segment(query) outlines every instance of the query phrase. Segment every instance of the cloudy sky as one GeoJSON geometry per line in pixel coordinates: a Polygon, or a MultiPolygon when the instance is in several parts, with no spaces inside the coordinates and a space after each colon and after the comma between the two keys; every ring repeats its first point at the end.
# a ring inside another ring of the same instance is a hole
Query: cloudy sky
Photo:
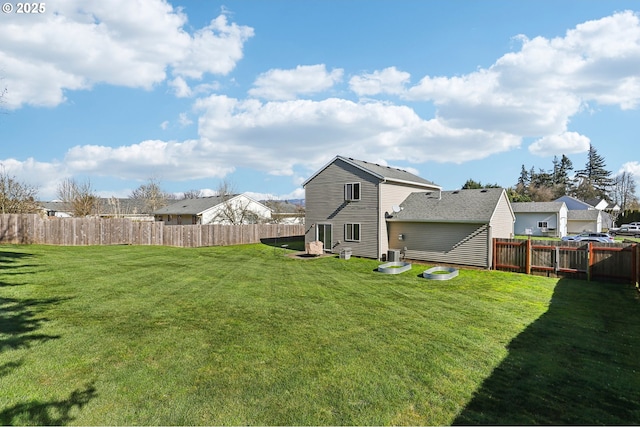
{"type": "Polygon", "coordinates": [[[18,2],[5,2],[0,17],[0,88],[6,89],[0,104],[0,162],[6,172],[39,187],[42,200],[53,199],[61,179],[89,180],[99,195],[123,197],[152,177],[170,192],[200,189],[210,194],[225,178],[239,191],[280,198],[305,197],[300,183],[337,154],[407,169],[448,189],[459,188],[468,179],[510,187],[516,183],[521,167],[551,169],[554,156],[568,155],[577,170],[585,166],[589,144],[593,144],[614,174],[627,170],[640,178],[639,134],[640,126],[640,4],[636,1],[371,0],[367,1],[307,0],[224,1],[178,0],[48,0],[28,13],[18,13],[18,2]]]}

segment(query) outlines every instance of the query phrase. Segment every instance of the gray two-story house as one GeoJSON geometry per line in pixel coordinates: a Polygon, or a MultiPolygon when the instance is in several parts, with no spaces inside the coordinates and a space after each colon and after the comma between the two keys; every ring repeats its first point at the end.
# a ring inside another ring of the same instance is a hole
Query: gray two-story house
{"type": "Polygon", "coordinates": [[[351,248],[353,255],[377,259],[385,256],[389,247],[389,241],[387,219],[409,195],[415,192],[434,191],[441,191],[441,187],[425,179],[404,170],[337,155],[334,159],[320,169],[303,183],[306,193],[306,227],[305,242],[322,241],[326,252],[339,253],[342,248],[351,248]]]}

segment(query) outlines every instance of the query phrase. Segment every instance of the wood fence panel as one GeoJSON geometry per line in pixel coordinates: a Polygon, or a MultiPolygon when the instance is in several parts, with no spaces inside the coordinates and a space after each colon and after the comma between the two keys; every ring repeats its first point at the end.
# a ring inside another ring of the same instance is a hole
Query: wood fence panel
{"type": "Polygon", "coordinates": [[[262,239],[278,237],[300,236],[304,235],[304,225],[257,224],[245,225],[222,225],[218,224],[202,225],[165,225],[161,222],[139,222],[124,218],[51,218],[34,215],[6,214],[0,216],[0,243],[67,245],[112,245],[125,244],[148,245],[163,245],[183,247],[194,247],[259,243],[262,239]]]}
{"type": "Polygon", "coordinates": [[[544,274],[565,277],[594,280],[620,281],[638,283],[639,253],[636,243],[617,243],[611,244],[595,242],[571,242],[541,241],[510,239],[494,239],[493,246],[494,251],[493,264],[494,269],[531,274],[544,274]]]}

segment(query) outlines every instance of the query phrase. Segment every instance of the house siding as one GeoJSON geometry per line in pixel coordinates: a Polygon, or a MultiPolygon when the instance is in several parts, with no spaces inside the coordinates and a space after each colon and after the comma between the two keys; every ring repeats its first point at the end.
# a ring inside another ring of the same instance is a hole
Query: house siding
{"type": "Polygon", "coordinates": [[[488,224],[435,223],[404,222],[390,222],[389,227],[389,232],[392,237],[391,244],[397,246],[390,249],[402,249],[406,247],[406,258],[430,262],[475,266],[488,268],[490,264],[489,250],[490,228],[488,224]],[[403,241],[392,238],[403,233],[403,241]]]}
{"type": "Polygon", "coordinates": [[[393,240],[393,235],[388,235],[388,228],[386,218],[387,214],[392,214],[392,208],[394,205],[399,206],[411,193],[416,192],[425,191],[424,188],[406,185],[405,186],[396,184],[381,183],[379,187],[380,189],[380,210],[381,214],[379,220],[380,247],[378,257],[380,257],[390,249],[390,244],[394,247],[398,245],[393,240]]]}
{"type": "Polygon", "coordinates": [[[519,235],[525,235],[527,229],[531,229],[532,235],[537,236],[543,236],[545,235],[538,226],[538,222],[547,222],[548,228],[558,230],[559,226],[557,219],[558,214],[545,212],[547,213],[518,213],[516,220],[515,233],[519,235]]]}
{"type": "Polygon", "coordinates": [[[567,227],[569,234],[578,234],[586,231],[595,232],[602,232],[602,222],[599,220],[570,220],[567,227]]]}
{"type": "Polygon", "coordinates": [[[378,190],[379,180],[371,175],[343,161],[338,159],[305,185],[306,211],[305,223],[306,225],[305,242],[316,241],[316,229],[315,224],[331,224],[333,247],[327,249],[334,253],[339,253],[342,248],[351,248],[354,256],[377,258],[379,245],[378,236],[378,190]],[[354,182],[361,182],[360,201],[344,201],[344,184],[354,182]],[[345,223],[355,223],[360,224],[360,242],[345,242],[344,229],[345,223]]]}
{"type": "Polygon", "coordinates": [[[505,192],[498,203],[490,221],[491,231],[491,238],[512,238],[514,235],[514,224],[515,218],[509,202],[505,192]]]}

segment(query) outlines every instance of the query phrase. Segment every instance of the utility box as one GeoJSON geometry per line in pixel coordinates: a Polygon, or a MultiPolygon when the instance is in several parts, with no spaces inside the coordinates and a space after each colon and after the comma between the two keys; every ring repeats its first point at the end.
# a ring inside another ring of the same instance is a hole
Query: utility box
{"type": "Polygon", "coordinates": [[[343,248],[340,252],[340,259],[344,259],[346,260],[350,259],[350,258],[352,254],[352,248],[343,248]]]}
{"type": "Polygon", "coordinates": [[[399,262],[400,260],[400,250],[394,250],[388,250],[387,255],[387,262],[399,262]]]}

